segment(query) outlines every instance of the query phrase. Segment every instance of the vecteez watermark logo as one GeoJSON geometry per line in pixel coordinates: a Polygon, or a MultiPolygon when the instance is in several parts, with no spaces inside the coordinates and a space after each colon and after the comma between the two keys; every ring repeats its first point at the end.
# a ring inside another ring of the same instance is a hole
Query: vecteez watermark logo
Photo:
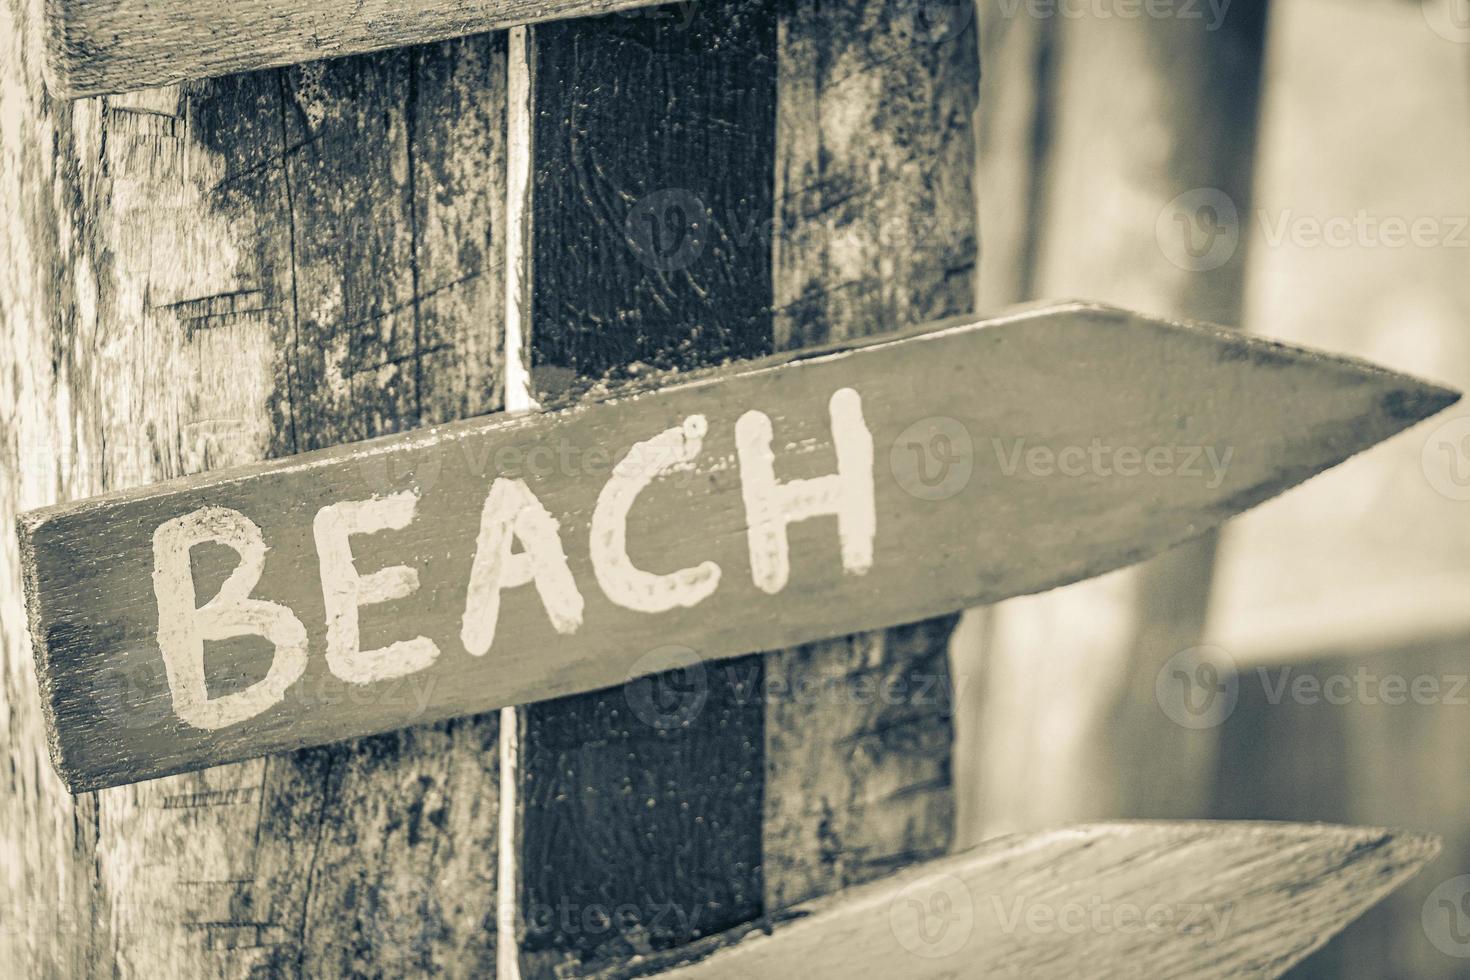
{"type": "Polygon", "coordinates": [[[974,931],[975,923],[975,904],[969,888],[958,877],[940,873],[927,875],[902,887],[889,904],[890,929],[901,945],[912,954],[925,959],[940,959],[955,955],[965,947],[974,931]]]}
{"type": "Polygon", "coordinates": [[[670,273],[689,269],[715,246],[738,253],[765,252],[778,242],[798,253],[820,248],[842,253],[862,250],[901,254],[916,254],[938,242],[948,241],[952,233],[950,216],[936,210],[852,215],[841,209],[812,214],[803,208],[785,208],[776,213],[747,201],[726,201],[702,196],[699,191],[678,186],[652,190],[632,202],[623,218],[623,239],[642,265],[657,272],[670,273]]]}
{"type": "Polygon", "coordinates": [[[1272,248],[1287,244],[1299,248],[1365,249],[1440,248],[1470,248],[1470,215],[1405,215],[1379,214],[1362,208],[1348,214],[1323,216],[1299,213],[1290,208],[1272,212],[1262,209],[1256,212],[1263,244],[1272,248]]]}
{"type": "Polygon", "coordinates": [[[684,906],[674,903],[656,903],[646,906],[623,904],[614,906],[601,903],[575,903],[561,898],[556,904],[533,902],[527,905],[520,916],[527,939],[540,940],[554,936],[612,937],[617,936],[633,941],[635,945],[646,945],[649,937],[677,937],[686,939],[696,935],[702,910],[698,905],[684,906]]]}
{"type": "MultiPolygon", "coordinates": [[[[1470,248],[1470,214],[1385,214],[1363,209],[1341,214],[1302,213],[1292,208],[1271,209],[1259,208],[1249,213],[1256,220],[1257,243],[1270,249],[1288,246],[1300,249],[1416,249],[1470,248]]],[[[1186,271],[1205,272],[1220,268],[1235,257],[1246,229],[1246,219],[1233,199],[1220,188],[1207,187],[1188,190],[1169,201],[1156,216],[1155,235],[1159,250],[1170,263],[1186,271]]]]}
{"type": "Polygon", "coordinates": [[[1156,674],[1155,692],[1158,705],[1167,717],[1182,727],[1195,730],[1209,729],[1219,726],[1234,712],[1239,694],[1239,680],[1234,659],[1222,646],[1200,645],[1179,651],[1169,658],[1156,674]]]}
{"type": "Polygon", "coordinates": [[[905,427],[889,446],[889,467],[896,483],[907,494],[923,501],[948,500],[968,487],[978,464],[993,468],[1001,477],[1067,478],[1071,479],[1133,477],[1196,479],[1213,491],[1226,480],[1235,448],[1199,445],[1141,445],[1121,444],[1095,437],[1088,442],[1062,445],[1032,443],[1024,437],[977,440],[964,423],[952,417],[934,416],[921,419],[905,427]]]}
{"type": "Polygon", "coordinates": [[[433,880],[423,875],[404,872],[392,874],[362,887],[356,907],[358,929],[361,936],[374,948],[412,954],[415,958],[427,956],[437,942],[445,937],[447,929],[444,924],[443,909],[433,880]]]}
{"type": "Polygon", "coordinates": [[[697,18],[701,5],[697,0],[676,0],[676,2],[649,6],[642,6],[616,11],[613,15],[628,20],[649,20],[661,22],[680,31],[687,30],[697,18]]]}
{"type": "Polygon", "coordinates": [[[1426,674],[1408,675],[1395,672],[1380,672],[1361,665],[1350,671],[1303,671],[1290,666],[1268,667],[1258,665],[1251,674],[1261,686],[1265,702],[1273,706],[1288,703],[1306,706],[1320,705],[1411,706],[1427,707],[1440,705],[1459,707],[1470,705],[1470,674],[1426,674]]]}
{"type": "Polygon", "coordinates": [[[689,727],[706,708],[713,692],[719,692],[720,703],[747,704],[784,704],[807,710],[836,705],[890,708],[931,707],[951,712],[972,676],[964,673],[954,677],[947,671],[902,669],[820,677],[807,672],[784,673],[734,660],[707,663],[694,648],[668,643],[644,654],[630,667],[623,688],[625,701],[633,717],[647,726],[664,731],[689,727]]]}
{"type": "Polygon", "coordinates": [[[629,671],[630,679],[624,684],[624,696],[630,710],[642,723],[659,730],[671,730],[686,727],[700,714],[709,696],[709,682],[704,663],[693,648],[676,644],[666,644],[648,651],[633,664],[629,671]]]}
{"type": "Polygon", "coordinates": [[[1445,880],[1430,892],[1421,909],[1421,925],[1426,937],[1435,948],[1447,956],[1462,959],[1470,959],[1470,873],[1445,880]]]}
{"type": "Polygon", "coordinates": [[[964,0],[892,0],[886,7],[890,18],[896,23],[907,28],[906,33],[917,41],[933,45],[945,43],[965,33],[975,21],[976,5],[964,0]]]}
{"type": "Polygon", "coordinates": [[[1429,433],[1421,451],[1421,465],[1425,478],[1436,492],[1453,501],[1470,501],[1470,415],[1446,420],[1429,433]]]}
{"type": "Polygon", "coordinates": [[[949,417],[936,416],[922,419],[906,427],[894,441],[890,449],[890,468],[897,483],[905,492],[918,499],[934,501],[947,499],[961,492],[969,484],[975,463],[974,444],[967,428],[959,421],[949,417]]]}
{"type": "Polygon", "coordinates": [[[1166,259],[1179,268],[1194,272],[1211,271],[1225,265],[1235,254],[1240,242],[1241,230],[1239,213],[1232,198],[1219,188],[1196,188],[1176,196],[1161,211],[1156,219],[1155,234],[1159,248],[1166,259]]]}
{"type": "Polygon", "coordinates": [[[134,648],[124,649],[92,677],[91,694],[97,707],[96,716],[124,730],[148,730],[165,724],[174,718],[174,712],[161,658],[156,649],[134,648]]]}
{"type": "Polygon", "coordinates": [[[1233,447],[1156,445],[1142,446],[1114,444],[1095,437],[1086,445],[1048,446],[1028,446],[1025,439],[1003,440],[991,438],[990,443],[1003,476],[1013,476],[1020,472],[1037,477],[1063,476],[1071,478],[1094,477],[1148,477],[1200,479],[1208,489],[1216,489],[1223,483],[1234,454],[1233,447]]]}
{"type": "Polygon", "coordinates": [[[1202,645],[1177,652],[1156,674],[1156,698],[1162,712],[1180,726],[1191,729],[1209,729],[1224,723],[1234,712],[1244,685],[1259,687],[1258,702],[1273,707],[1288,704],[1305,707],[1359,705],[1369,707],[1470,707],[1470,673],[1410,674],[1377,670],[1365,665],[1335,669],[1304,669],[1291,665],[1258,665],[1241,670],[1229,652],[1218,645],[1202,645]]]}
{"type": "Polygon", "coordinates": [[[1007,18],[1025,16],[1037,19],[1062,18],[1066,19],[1129,20],[1162,20],[1203,21],[1205,31],[1216,31],[1223,25],[1232,0],[998,0],[997,9],[1001,16],[1007,18]]]}
{"type": "MultiPolygon", "coordinates": [[[[179,725],[164,664],[157,647],[126,648],[94,675],[89,691],[97,708],[97,718],[120,729],[142,731],[179,725]]],[[[367,684],[345,683],[325,671],[311,671],[286,688],[279,703],[302,715],[334,708],[391,709],[407,723],[422,717],[434,701],[441,680],[432,674],[412,673],[367,684]]]]}
{"type": "Polygon", "coordinates": [[[585,445],[554,436],[533,443],[490,446],[476,440],[463,438],[427,443],[406,453],[374,449],[357,462],[359,476],[363,483],[383,494],[408,485],[423,494],[437,486],[445,471],[474,478],[504,478],[542,481],[553,477],[575,479],[605,480],[616,471],[631,477],[647,476],[679,487],[688,487],[696,468],[681,456],[682,443],[650,441],[635,444],[621,455],[604,443],[585,445]]]}
{"type": "Polygon", "coordinates": [[[1434,33],[1445,40],[1461,44],[1470,44],[1470,0],[1421,0],[1420,9],[1425,22],[1434,33]]]}
{"type": "Polygon", "coordinates": [[[1218,943],[1227,935],[1233,911],[1233,904],[1193,903],[1147,903],[1107,900],[1100,896],[1064,902],[1031,899],[1025,896],[990,895],[992,911],[1001,930],[1008,935],[1045,937],[1091,935],[1175,935],[1200,936],[1210,943],[1218,943]]]}
{"type": "Polygon", "coordinates": [[[637,200],[627,214],[624,227],[625,238],[641,263],[653,270],[666,273],[685,269],[698,260],[703,253],[709,236],[710,216],[702,200],[691,191],[681,188],[667,188],[646,195],[637,200]]]}

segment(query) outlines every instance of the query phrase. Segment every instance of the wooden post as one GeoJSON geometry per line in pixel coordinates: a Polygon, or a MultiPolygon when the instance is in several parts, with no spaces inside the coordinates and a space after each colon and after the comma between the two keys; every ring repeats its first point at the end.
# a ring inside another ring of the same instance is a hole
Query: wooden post
{"type": "MultiPolygon", "coordinates": [[[[895,329],[971,311],[978,240],[974,194],[974,115],[979,93],[978,34],[972,4],[855,0],[833,5],[797,0],[782,8],[776,157],[775,344],[781,350],[895,329]]],[[[948,638],[956,617],[944,617],[882,632],[856,635],[772,654],[765,662],[767,684],[764,885],[767,909],[776,909],[850,885],[949,849],[953,833],[952,717],[955,687],[949,671],[948,638]],[[872,690],[902,692],[896,697],[874,698],[872,690]],[[814,705],[801,691],[821,691],[814,705]]]]}
{"type": "MultiPolygon", "coordinates": [[[[121,97],[58,103],[41,92],[33,15],[17,0],[6,7],[4,171],[24,209],[6,219],[2,318],[7,412],[20,411],[0,485],[0,515],[9,523],[17,509],[498,408],[501,395],[500,325],[504,222],[504,36],[494,35],[121,97]]],[[[3,929],[6,959],[54,974],[338,976],[447,970],[481,974],[494,963],[497,808],[496,716],[438,725],[70,798],[46,767],[8,533],[0,593],[10,774],[3,798],[9,893],[27,904],[3,929]]]]}
{"type": "MultiPolygon", "coordinates": [[[[1035,115],[1001,116],[986,138],[981,170],[1002,176],[1027,172],[1008,160],[1029,159],[1032,181],[1016,176],[1010,183],[1028,189],[1019,199],[995,198],[987,210],[1032,208],[1027,232],[998,233],[984,284],[1003,293],[980,297],[985,309],[1039,295],[1091,295],[1165,314],[1239,323],[1260,69],[1266,14],[1265,0],[1231,4],[1219,17],[1058,18],[1056,24],[1005,23],[1006,5],[985,7],[990,33],[1016,35],[1024,56],[991,82],[996,99],[1027,91],[1039,105],[1035,115]]],[[[1208,730],[1189,731],[1171,722],[1156,700],[1155,677],[1170,657],[1200,643],[1214,544],[1206,538],[1132,570],[970,615],[959,633],[956,662],[979,676],[968,711],[979,719],[963,750],[975,753],[979,777],[965,803],[964,839],[1067,821],[1114,816],[1190,816],[1204,812],[1214,737],[1208,730]]]]}
{"type": "MultiPolygon", "coordinates": [[[[57,237],[49,175],[54,171],[57,121],[39,85],[39,50],[30,42],[37,25],[28,6],[8,3],[0,7],[0,199],[9,203],[0,221],[0,524],[12,528],[17,514],[28,506],[50,502],[77,485],[73,468],[66,463],[69,434],[52,408],[67,386],[55,358],[64,351],[53,328],[66,306],[53,262],[57,237]]],[[[17,538],[10,532],[0,534],[0,706],[8,733],[4,753],[6,773],[0,792],[0,965],[13,975],[79,976],[99,961],[96,944],[107,920],[91,916],[94,886],[84,862],[70,855],[94,852],[97,826],[92,800],[73,800],[46,764],[44,730],[25,626],[17,538]]]]}

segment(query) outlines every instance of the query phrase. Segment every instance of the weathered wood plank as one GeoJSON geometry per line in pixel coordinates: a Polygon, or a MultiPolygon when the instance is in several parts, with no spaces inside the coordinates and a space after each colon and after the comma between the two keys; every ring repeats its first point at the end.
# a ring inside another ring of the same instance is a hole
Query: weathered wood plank
{"type": "MultiPolygon", "coordinates": [[[[542,399],[658,369],[680,371],[771,352],[770,255],[762,224],[771,213],[776,20],[771,2],[760,1],[657,9],[657,17],[592,19],[533,28],[535,182],[532,192],[532,381],[542,399]]],[[[519,827],[521,972],[527,979],[567,975],[734,926],[760,914],[762,711],[759,657],[711,669],[672,670],[631,684],[532,705],[522,711],[519,827]]],[[[638,503],[628,544],[641,566],[661,572],[702,560],[705,518],[681,513],[679,496],[638,503]],[[669,529],[672,550],[639,538],[650,517],[669,529]]],[[[678,667],[683,648],[700,644],[685,626],[654,616],[645,634],[607,636],[623,667],[587,685],[600,688],[639,673],[678,667]]],[[[738,571],[722,557],[726,590],[738,571]]]]}
{"type": "Polygon", "coordinates": [[[123,0],[102,4],[80,0],[44,0],[48,88],[61,97],[109,94],[189,80],[439,41],[535,21],[592,15],[647,6],[656,0],[414,0],[408,3],[383,0],[240,0],[228,3],[201,3],[190,0],[123,0]]]}
{"type": "MultiPolygon", "coordinates": [[[[0,202],[0,356],[0,525],[8,529],[19,511],[97,489],[83,484],[75,458],[72,428],[54,407],[67,397],[68,373],[75,351],[59,328],[74,312],[67,280],[57,277],[57,163],[66,159],[72,125],[71,111],[47,102],[40,81],[39,29],[29,4],[8,0],[0,5],[0,202]]],[[[97,971],[102,961],[98,952],[111,946],[109,905],[90,861],[97,835],[95,799],[71,797],[46,763],[45,735],[23,607],[18,539],[9,532],[0,534],[0,722],[7,734],[0,755],[0,930],[0,967],[12,976],[70,977],[97,971]]]]}
{"type": "Polygon", "coordinates": [[[1090,304],[1068,304],[789,355],[627,390],[605,401],[542,414],[476,420],[118,493],[22,516],[22,538],[43,697],[52,716],[58,767],[75,786],[93,786],[617,684],[648,669],[645,652],[677,642],[699,662],[907,621],[1089,577],[1174,546],[1453,402],[1455,393],[1366,365],[1232,334],[1222,328],[1157,320],[1090,304]],[[334,546],[323,522],[349,501],[397,502],[381,538],[353,545],[365,571],[405,563],[418,571],[361,639],[336,591],[347,577],[319,559],[334,546]],[[189,589],[214,591],[227,574],[269,605],[267,625],[226,620],[217,636],[253,639],[220,657],[225,696],[207,692],[200,648],[185,644],[198,613],[189,589]],[[518,539],[535,553],[536,588],[506,598],[496,621],[481,614],[499,593],[501,556],[511,545],[507,499],[518,539]],[[123,715],[100,707],[90,685],[126,655],[160,669],[131,687],[123,715]],[[191,551],[156,545],[195,516],[203,540],[236,543],[191,551]],[[532,449],[553,446],[569,472],[536,473],[532,449]],[[929,470],[914,446],[944,436],[944,470],[929,470]],[[427,701],[406,704],[405,684],[429,684],[427,701]],[[1140,371],[1150,383],[1120,386],[1117,379],[1140,371]],[[784,503],[796,485],[820,495],[784,503]],[[361,647],[405,642],[392,656],[361,647]],[[242,573],[248,550],[270,549],[242,573]]]}
{"type": "MultiPolygon", "coordinates": [[[[23,458],[26,506],[294,452],[294,422],[365,434],[496,407],[498,361],[478,351],[498,343],[498,273],[450,287],[376,266],[394,291],[372,292],[363,254],[319,248],[304,239],[390,233],[393,260],[407,263],[414,250],[435,268],[466,278],[470,243],[482,243],[485,264],[498,267],[499,152],[503,47],[491,36],[320,71],[265,73],[132,97],[63,104],[41,99],[38,58],[15,61],[32,93],[23,144],[41,159],[29,210],[38,221],[24,240],[53,300],[50,315],[26,315],[27,335],[15,357],[34,382],[5,410],[34,414],[24,431],[37,438],[51,425],[59,432],[54,458],[37,447],[23,458]],[[394,405],[374,399],[367,422],[344,422],[358,407],[339,392],[292,389],[306,367],[295,332],[297,299],[313,340],[369,355],[386,337],[344,316],[349,308],[375,314],[398,302],[418,307],[423,358],[452,359],[438,375],[462,388],[417,390],[405,377],[393,386],[394,405]],[[312,140],[377,154],[347,173],[298,159],[312,140]],[[379,114],[347,114],[335,100],[345,87],[379,114]],[[354,216],[370,213],[374,230],[354,226],[354,216]]],[[[23,785],[10,785],[5,805],[35,888],[18,918],[32,934],[16,955],[22,974],[190,976],[401,974],[430,964],[481,973],[494,951],[495,719],[419,729],[362,744],[233,766],[70,800],[59,782],[26,760],[46,751],[40,729],[23,721],[35,683],[22,672],[28,655],[7,621],[7,708],[23,785]]],[[[126,664],[99,680],[96,703],[120,706],[147,665],[126,664]]],[[[121,721],[146,726],[147,712],[121,721]]]]}
{"type": "Polygon", "coordinates": [[[1033,980],[1072,980],[1077,977],[1170,977],[1210,980],[1277,977],[1425,865],[1439,849],[1432,835],[1367,828],[1271,823],[1142,822],[1092,825],[1006,837],[783,912],[759,928],[714,938],[703,947],[641,962],[603,978],[656,975],[669,980],[736,980],[799,975],[820,980],[879,977],[945,980],[1018,976],[1033,980]],[[703,954],[705,958],[673,970],[667,967],[703,954]]]}
{"type": "MultiPolygon", "coordinates": [[[[969,6],[864,0],[834,4],[796,0],[781,5],[776,161],[777,197],[773,243],[776,345],[783,350],[970,312],[977,245],[972,124],[979,72],[975,23],[969,6]]],[[[878,633],[855,634],[766,655],[766,761],[763,877],[766,908],[778,908],[852,884],[948,849],[954,822],[950,717],[955,686],[949,677],[947,648],[952,616],[878,633]]]]}

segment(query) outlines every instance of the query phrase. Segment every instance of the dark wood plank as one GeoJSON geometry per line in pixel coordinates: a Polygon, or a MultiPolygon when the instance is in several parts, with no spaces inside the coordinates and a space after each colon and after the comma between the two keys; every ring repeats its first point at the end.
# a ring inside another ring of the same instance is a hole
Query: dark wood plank
{"type": "MultiPolygon", "coordinates": [[[[37,58],[5,59],[6,80],[33,94],[22,128],[29,177],[23,252],[45,288],[28,293],[0,285],[0,305],[26,329],[6,334],[6,377],[24,378],[25,389],[0,396],[20,424],[24,481],[3,481],[1,512],[253,461],[297,448],[293,422],[362,435],[496,407],[499,321],[497,209],[505,197],[499,157],[504,68],[502,41],[483,37],[407,54],[334,66],[333,72],[263,73],[129,97],[64,103],[42,100],[37,58]],[[461,388],[418,388],[403,374],[362,424],[344,421],[357,410],[351,397],[292,388],[310,365],[297,355],[297,299],[305,330],[330,349],[362,351],[366,364],[386,339],[344,312],[418,305],[421,345],[393,346],[397,353],[450,359],[437,376],[461,388]],[[374,293],[360,253],[315,246],[307,237],[375,235],[398,263],[413,255],[456,278],[469,276],[469,243],[481,243],[490,276],[450,288],[422,276],[376,265],[389,287],[374,293]],[[314,139],[343,153],[371,150],[355,170],[300,161],[314,139]],[[337,101],[344,89],[379,113],[347,111],[337,101]],[[353,226],[357,214],[372,214],[373,231],[353,226]]],[[[30,975],[322,976],[413,972],[429,961],[484,973],[494,954],[496,802],[495,719],[424,728],[352,746],[225,767],[74,798],[36,761],[46,752],[26,645],[5,612],[4,642],[14,779],[5,795],[6,825],[33,866],[24,872],[26,906],[6,921],[33,934],[8,962],[30,975]]],[[[152,667],[128,661],[97,680],[94,703],[118,707],[152,667]]],[[[120,719],[126,726],[151,723],[146,711],[120,719]]]]}
{"type": "Polygon", "coordinates": [[[1067,980],[1077,977],[1174,977],[1197,980],[1277,977],[1353,919],[1419,871],[1439,849],[1433,835],[1367,828],[1265,823],[1141,823],[1092,825],[998,838],[980,846],[790,910],[761,929],[716,938],[682,957],[706,956],[685,967],[664,971],[672,959],[652,959],[604,978],[655,975],[672,980],[739,980],[800,975],[818,980],[846,980],[853,977],[901,977],[916,980],[977,980],[999,976],[1067,980]]]}
{"type": "Polygon", "coordinates": [[[231,3],[201,3],[188,0],[116,0],[106,5],[79,0],[44,0],[48,88],[66,98],[130,91],[182,81],[433,42],[529,22],[604,13],[649,5],[654,0],[414,0],[408,3],[379,0],[244,0],[231,3]]]}
{"type": "MultiPolygon", "coordinates": [[[[772,212],[776,23],[773,3],[762,1],[654,9],[655,18],[602,18],[533,29],[535,93],[531,365],[535,387],[543,399],[661,368],[673,373],[772,350],[770,243],[766,223],[772,212]]],[[[761,911],[761,813],[764,766],[762,663],[757,656],[716,666],[697,664],[625,685],[532,706],[522,712],[519,846],[522,972],[527,978],[565,975],[655,949],[666,949],[753,918],[761,911]]],[[[661,616],[646,635],[609,637],[625,673],[604,674],[596,686],[679,664],[683,651],[704,646],[695,634],[661,616]]],[[[634,540],[631,551],[647,569],[673,569],[704,534],[671,504],[638,506],[668,529],[673,550],[665,558],[634,540]]],[[[725,588],[741,574],[733,554],[723,563],[725,588]]],[[[729,454],[731,442],[710,443],[708,453],[729,454]]],[[[710,610],[695,608],[683,622],[704,621],[710,610]]],[[[728,480],[709,474],[717,491],[732,489],[728,480]]]]}
{"type": "Polygon", "coordinates": [[[91,786],[607,686],[649,670],[647,651],[680,643],[700,662],[915,619],[1089,577],[1174,546],[1453,402],[1454,392],[1352,361],[1087,304],[1067,304],[843,345],[820,357],[812,350],[619,392],[605,401],[552,413],[476,420],[94,498],[22,517],[32,628],[61,771],[78,786],[91,786]],[[125,654],[159,666],[162,636],[179,666],[200,663],[185,644],[196,601],[181,591],[213,592],[242,566],[231,546],[160,552],[154,543],[189,515],[204,530],[231,525],[269,553],[243,580],[279,624],[271,647],[251,625],[222,635],[248,639],[216,650],[213,701],[180,699],[162,670],[135,685],[126,708],[151,723],[122,726],[117,712],[99,711],[90,683],[125,654]],[[516,525],[545,564],[536,587],[503,599],[493,631],[470,594],[473,569],[499,575],[494,545],[481,549],[483,503],[529,491],[515,513],[545,515],[516,525]],[[324,595],[341,596],[356,576],[318,559],[331,538],[321,516],[356,500],[401,507],[371,518],[352,547],[363,574],[402,564],[417,571],[380,610],[366,603],[360,632],[346,618],[357,606],[335,597],[331,647],[324,595]],[[819,480],[835,495],[824,509],[770,511],[800,518],[758,517],[788,494],[794,480],[819,480]],[[913,444],[944,434],[950,441],[949,472],[928,470],[913,444]],[[537,473],[531,450],[551,445],[569,466],[537,473]],[[296,674],[274,695],[264,683],[270,669],[296,674]],[[1119,387],[1117,378],[1141,370],[1149,383],[1119,387]],[[390,642],[413,643],[393,657],[374,652],[390,642]],[[607,503],[637,496],[631,517],[607,503]],[[632,448],[661,435],[671,449],[632,448]]]}
{"type": "MultiPolygon", "coordinates": [[[[774,247],[777,346],[783,349],[892,329],[971,311],[977,242],[973,179],[974,113],[979,72],[975,20],[967,4],[894,3],[883,0],[821,4],[805,0],[782,5],[777,148],[777,205],[774,247]]],[[[767,908],[777,908],[861,881],[949,848],[954,820],[951,755],[954,686],[947,667],[952,616],[879,633],[850,635],[768,655],[765,662],[767,692],[764,881],[767,908]]]]}

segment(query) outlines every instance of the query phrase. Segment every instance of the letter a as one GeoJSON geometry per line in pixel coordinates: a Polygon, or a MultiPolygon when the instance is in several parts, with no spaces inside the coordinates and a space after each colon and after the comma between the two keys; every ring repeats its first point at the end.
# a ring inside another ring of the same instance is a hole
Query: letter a
{"type": "Polygon", "coordinates": [[[521,479],[496,478],[484,503],[460,636],[469,654],[483,656],[492,644],[497,624],[501,590],[534,582],[554,630],[562,634],[574,633],[582,621],[583,599],[570,572],[559,535],[559,525],[521,479]],[[511,550],[512,537],[520,540],[524,551],[512,554],[511,550]]]}

